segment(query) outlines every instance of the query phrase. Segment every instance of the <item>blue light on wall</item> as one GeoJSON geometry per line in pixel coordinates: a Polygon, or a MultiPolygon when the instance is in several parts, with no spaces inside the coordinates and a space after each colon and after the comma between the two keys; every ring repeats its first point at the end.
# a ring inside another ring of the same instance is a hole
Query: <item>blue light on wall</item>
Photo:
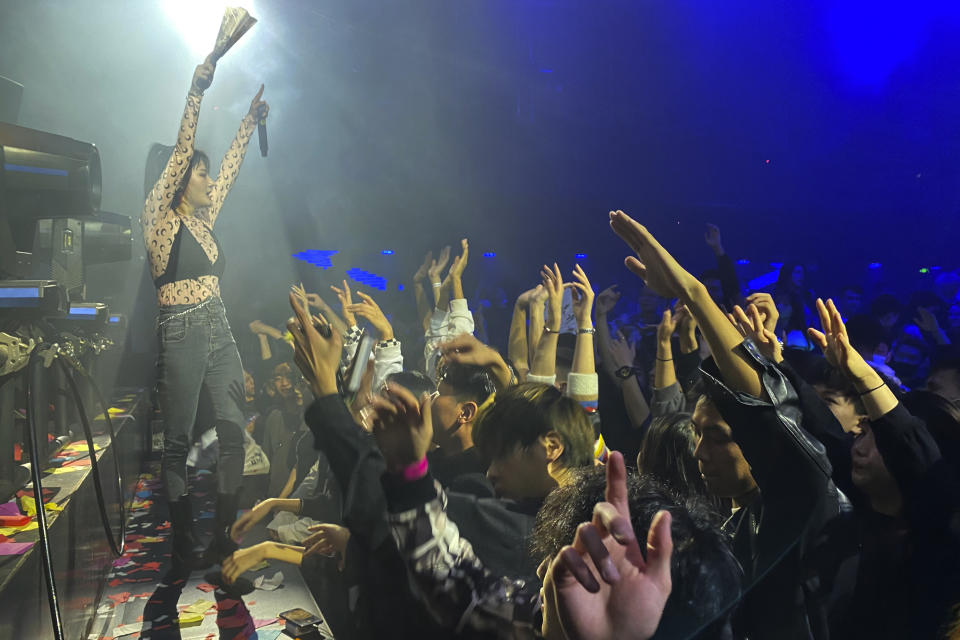
{"type": "Polygon", "coordinates": [[[336,250],[324,250],[312,249],[293,254],[293,257],[307,263],[325,270],[333,267],[331,257],[339,252],[336,250]]]}
{"type": "Polygon", "coordinates": [[[746,265],[750,264],[750,261],[747,259],[741,259],[737,260],[737,262],[738,265],[746,265]]]}
{"type": "Polygon", "coordinates": [[[394,253],[394,251],[392,250],[386,249],[381,251],[382,255],[393,255],[394,253]]]}
{"type": "Polygon", "coordinates": [[[496,253],[492,252],[485,252],[483,255],[483,257],[488,258],[492,258],[496,257],[496,253]]]}
{"type": "Polygon", "coordinates": [[[761,290],[773,284],[777,281],[779,274],[779,270],[774,270],[751,280],[747,284],[749,291],[756,291],[761,290]]]}
{"type": "Polygon", "coordinates": [[[575,253],[575,258],[580,260],[585,259],[587,258],[587,254],[583,253],[577,253],[576,255],[575,253]]]}
{"type": "Polygon", "coordinates": [[[347,275],[356,282],[382,291],[386,291],[387,279],[374,273],[357,268],[353,268],[346,271],[347,275]]]}
{"type": "Polygon", "coordinates": [[[868,268],[874,270],[879,269],[882,267],[881,263],[877,262],[873,262],[868,265],[868,268]]]}

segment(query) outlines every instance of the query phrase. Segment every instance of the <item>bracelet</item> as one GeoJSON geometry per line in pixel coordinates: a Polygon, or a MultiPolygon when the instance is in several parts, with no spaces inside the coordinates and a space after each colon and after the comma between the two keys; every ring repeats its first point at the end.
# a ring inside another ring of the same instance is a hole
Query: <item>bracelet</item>
{"type": "Polygon", "coordinates": [[[582,328],[578,329],[578,334],[582,334],[585,335],[587,334],[592,335],[596,334],[596,329],[592,327],[590,328],[582,328]]]}
{"type": "Polygon", "coordinates": [[[664,362],[673,361],[673,358],[662,358],[656,357],[656,360],[659,361],[664,362]]]}
{"type": "Polygon", "coordinates": [[[432,287],[435,288],[440,288],[442,285],[442,283],[438,282],[436,283],[432,283],[432,287]]]}
{"type": "Polygon", "coordinates": [[[560,330],[560,328],[556,329],[551,329],[550,327],[544,326],[543,331],[546,334],[559,334],[560,330]]]}
{"type": "Polygon", "coordinates": [[[410,482],[417,480],[426,475],[428,468],[428,461],[425,456],[423,459],[406,467],[401,473],[402,476],[405,481],[410,482]]]}
{"type": "Polygon", "coordinates": [[[861,397],[869,394],[882,388],[887,385],[883,382],[880,382],[882,383],[878,386],[863,392],[858,392],[858,395],[861,397]]]}

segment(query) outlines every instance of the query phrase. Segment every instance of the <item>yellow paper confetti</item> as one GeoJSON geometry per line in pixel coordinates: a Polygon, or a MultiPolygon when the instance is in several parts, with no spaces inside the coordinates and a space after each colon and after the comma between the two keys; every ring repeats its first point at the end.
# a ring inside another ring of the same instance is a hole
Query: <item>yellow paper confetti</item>
{"type": "Polygon", "coordinates": [[[11,536],[21,532],[34,530],[38,528],[38,524],[36,520],[33,520],[26,524],[18,527],[0,527],[0,535],[11,536]]]}
{"type": "MultiPolygon", "coordinates": [[[[61,451],[70,452],[88,452],[88,445],[86,441],[79,441],[70,444],[64,447],[61,451]]],[[[94,442],[94,451],[99,451],[103,448],[94,442]]]]}
{"type": "Polygon", "coordinates": [[[75,467],[67,467],[51,468],[46,470],[47,473],[59,475],[83,470],[91,468],[89,467],[73,466],[75,467]]]}
{"type": "Polygon", "coordinates": [[[200,598],[192,604],[185,607],[181,613],[181,618],[184,614],[189,615],[202,614],[215,605],[214,601],[207,600],[200,598]]]}
{"type": "Polygon", "coordinates": [[[180,627],[191,627],[201,625],[204,619],[204,614],[190,614],[182,613],[179,617],[178,622],[180,627]]]}
{"type": "MultiPolygon", "coordinates": [[[[30,497],[20,497],[20,504],[21,508],[27,515],[32,517],[36,515],[36,505],[34,499],[30,497]]],[[[63,506],[53,502],[48,502],[44,504],[46,511],[51,511],[58,512],[63,510],[63,506]]]]}

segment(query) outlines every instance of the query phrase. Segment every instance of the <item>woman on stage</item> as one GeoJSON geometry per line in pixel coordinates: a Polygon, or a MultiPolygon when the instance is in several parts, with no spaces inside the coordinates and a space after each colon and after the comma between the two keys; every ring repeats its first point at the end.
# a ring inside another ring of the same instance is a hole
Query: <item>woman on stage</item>
{"type": "Polygon", "coordinates": [[[242,430],[243,373],[238,350],[226,317],[219,286],[225,263],[223,250],[212,231],[224,201],[237,176],[251,136],[259,120],[266,117],[269,107],[262,99],[262,85],[221,164],[215,181],[210,178],[208,156],[194,147],[203,90],[210,86],[216,66],[207,59],[194,73],[175,146],[160,177],[148,193],[141,218],[145,244],[159,304],[157,327],[159,340],[158,379],[159,403],[164,423],[164,446],[161,471],[168,499],[173,533],[173,566],[178,573],[219,563],[236,548],[227,533],[236,513],[244,456],[242,430]],[[192,530],[192,512],[187,491],[186,461],[200,394],[207,394],[215,413],[219,452],[214,540],[203,555],[198,554],[192,530]]]}

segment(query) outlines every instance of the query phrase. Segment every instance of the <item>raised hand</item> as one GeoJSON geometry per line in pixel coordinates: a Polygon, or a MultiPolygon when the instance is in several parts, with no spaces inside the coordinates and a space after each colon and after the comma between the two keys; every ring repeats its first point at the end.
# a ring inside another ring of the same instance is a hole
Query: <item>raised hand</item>
{"type": "Polygon", "coordinates": [[[413,279],[415,283],[422,282],[427,276],[432,263],[433,252],[429,250],[425,257],[424,261],[414,275],[413,279]]]}
{"type": "Polygon", "coordinates": [[[431,260],[431,264],[428,270],[428,275],[432,283],[441,282],[441,278],[440,275],[450,259],[451,248],[449,245],[442,248],[437,260],[431,260]]]}
{"type": "Polygon", "coordinates": [[[629,270],[642,279],[654,293],[666,298],[680,298],[686,300],[698,283],[696,279],[684,269],[657,241],[647,229],[620,210],[609,213],[611,228],[637,253],[636,257],[631,256],[625,259],[625,264],[629,270]]]}
{"type": "Polygon", "coordinates": [[[392,326],[379,306],[372,297],[358,290],[357,295],[361,298],[362,302],[350,305],[344,309],[352,314],[358,315],[368,320],[374,327],[383,341],[393,340],[394,336],[394,331],[392,326]]]}
{"type": "Polygon", "coordinates": [[[265,335],[279,339],[282,337],[282,332],[274,328],[259,320],[254,320],[249,325],[250,330],[257,335],[265,335]]]}
{"type": "Polygon", "coordinates": [[[751,305],[755,305],[759,311],[765,328],[774,333],[779,319],[779,312],[772,297],[769,293],[759,292],[750,295],[746,299],[747,303],[751,305]]]}
{"type": "Polygon", "coordinates": [[[597,316],[606,316],[612,310],[619,300],[621,296],[620,292],[616,291],[618,285],[612,285],[598,294],[595,301],[595,308],[597,316]]]}
{"type": "Polygon", "coordinates": [[[518,296],[516,304],[520,307],[525,308],[529,306],[535,298],[543,292],[543,285],[537,285],[537,286],[522,293],[518,296]]]}
{"type": "Polygon", "coordinates": [[[611,452],[606,468],[607,474],[606,501],[595,505],[593,522],[580,524],[573,545],[565,547],[553,560],[544,581],[545,598],[556,603],[558,618],[565,634],[570,640],[607,640],[615,638],[647,639],[651,637],[657,628],[672,587],[670,563],[673,547],[671,535],[671,517],[668,511],[660,511],[652,520],[647,537],[647,555],[645,559],[635,535],[630,517],[624,461],[620,452],[611,452]]]}
{"type": "Polygon", "coordinates": [[[692,338],[695,342],[695,333],[698,325],[696,320],[693,315],[685,305],[681,304],[677,304],[674,311],[676,318],[676,329],[681,338],[692,338]]]}
{"type": "Polygon", "coordinates": [[[196,67],[192,82],[192,89],[200,93],[206,90],[211,84],[214,76],[216,65],[208,55],[205,61],[196,67]]]}
{"type": "Polygon", "coordinates": [[[586,275],[578,263],[574,269],[573,274],[575,281],[565,284],[563,288],[570,288],[572,296],[572,304],[575,317],[577,321],[578,328],[588,328],[592,327],[592,320],[591,316],[594,299],[594,292],[586,275]]]}
{"type": "Polygon", "coordinates": [[[372,424],[373,432],[386,463],[387,471],[398,473],[423,460],[431,445],[433,433],[432,422],[432,397],[425,394],[419,401],[406,389],[397,385],[388,384],[382,394],[374,397],[370,406],[373,411],[372,424]]]}
{"type": "Polygon", "coordinates": [[[458,364],[473,365],[488,368],[493,376],[498,391],[508,386],[514,377],[512,372],[499,352],[476,338],[469,334],[462,334],[449,341],[440,344],[438,348],[444,361],[448,364],[458,364]]]}
{"type": "Polygon", "coordinates": [[[453,278],[461,279],[467,265],[469,253],[469,249],[468,240],[465,238],[461,240],[461,254],[455,258],[452,264],[448,275],[453,278]]]}
{"type": "Polygon", "coordinates": [[[941,329],[938,321],[935,315],[925,308],[921,307],[917,307],[917,315],[913,320],[914,324],[925,333],[935,336],[939,334],[941,329]]]}
{"type": "Polygon", "coordinates": [[[816,304],[823,331],[819,331],[813,328],[808,328],[808,334],[812,341],[820,347],[829,363],[844,372],[850,379],[855,381],[870,377],[876,374],[862,357],[850,344],[849,339],[842,317],[831,299],[824,303],[822,299],[818,298],[816,304]]]}
{"type": "Polygon", "coordinates": [[[345,552],[350,536],[350,529],[334,524],[324,523],[308,527],[312,534],[303,541],[303,545],[306,549],[304,557],[318,553],[322,555],[331,555],[345,552]]]}
{"type": "Polygon", "coordinates": [[[675,313],[669,309],[665,309],[662,315],[661,320],[657,328],[657,338],[660,343],[670,343],[680,321],[685,316],[682,312],[675,313]]]}
{"type": "Polygon", "coordinates": [[[340,302],[342,311],[346,324],[350,327],[356,326],[356,316],[347,308],[353,305],[351,291],[347,281],[343,279],[342,283],[343,289],[331,285],[331,290],[335,292],[340,302]]]}
{"type": "Polygon", "coordinates": [[[294,361],[318,397],[329,395],[337,392],[336,377],[342,350],[342,337],[338,332],[334,332],[322,316],[310,316],[307,310],[302,307],[297,296],[292,291],[289,295],[290,304],[296,317],[287,322],[287,327],[294,339],[294,361]]]}
{"type": "Polygon", "coordinates": [[[609,354],[616,369],[626,366],[633,366],[636,356],[636,343],[627,340],[621,331],[617,331],[617,337],[610,341],[609,354]]]}
{"type": "Polygon", "coordinates": [[[749,338],[765,358],[777,363],[783,361],[782,346],[775,333],[764,325],[764,321],[759,309],[756,304],[749,304],[746,311],[738,305],[733,306],[733,312],[730,316],[730,320],[745,338],[749,338]]]}
{"type": "Polygon", "coordinates": [[[265,88],[262,83],[261,86],[251,103],[248,113],[258,122],[266,118],[269,112],[269,105],[261,99],[265,88]]]}
{"type": "Polygon", "coordinates": [[[559,267],[555,262],[552,269],[545,264],[541,272],[543,287],[547,294],[547,309],[546,328],[553,332],[559,331],[562,319],[562,302],[564,285],[559,267]]]}
{"type": "Polygon", "coordinates": [[[724,253],[720,231],[716,225],[708,223],[706,226],[705,241],[717,256],[723,255],[724,253]]]}

